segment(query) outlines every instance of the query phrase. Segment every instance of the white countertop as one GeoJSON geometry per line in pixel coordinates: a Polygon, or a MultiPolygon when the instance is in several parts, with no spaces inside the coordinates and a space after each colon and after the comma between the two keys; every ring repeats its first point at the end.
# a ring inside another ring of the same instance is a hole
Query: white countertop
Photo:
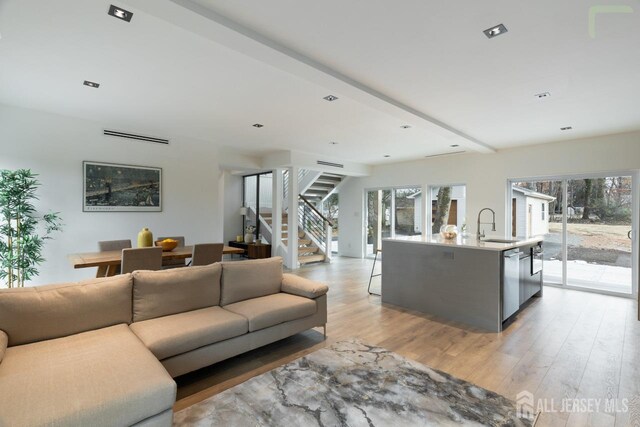
{"type": "MultiPolygon", "coordinates": [[[[406,243],[430,245],[467,248],[475,249],[499,251],[509,250],[524,246],[535,244],[544,240],[542,236],[525,239],[516,239],[519,241],[512,243],[496,243],[492,242],[478,241],[475,236],[471,236],[464,238],[459,234],[456,239],[447,240],[438,235],[433,237],[413,236],[400,237],[391,239],[392,238],[383,239],[383,241],[406,242],[406,243]]],[[[493,238],[489,236],[485,239],[493,238]]]]}

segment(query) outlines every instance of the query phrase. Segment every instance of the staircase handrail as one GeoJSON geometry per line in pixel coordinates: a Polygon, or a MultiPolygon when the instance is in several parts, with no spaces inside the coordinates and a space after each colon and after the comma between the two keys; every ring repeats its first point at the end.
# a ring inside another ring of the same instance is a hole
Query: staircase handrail
{"type": "Polygon", "coordinates": [[[299,197],[302,201],[324,221],[327,223],[332,227],[334,226],[333,222],[327,218],[321,213],[320,213],[314,205],[304,196],[300,194],[299,197]]]}

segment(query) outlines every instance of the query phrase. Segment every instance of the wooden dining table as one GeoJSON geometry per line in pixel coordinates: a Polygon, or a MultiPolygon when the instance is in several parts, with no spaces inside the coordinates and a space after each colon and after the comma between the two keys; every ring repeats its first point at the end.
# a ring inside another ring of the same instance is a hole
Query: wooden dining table
{"type": "MultiPolygon", "coordinates": [[[[71,254],[67,256],[75,269],[94,267],[98,267],[95,277],[102,277],[114,275],[117,268],[108,268],[111,266],[119,266],[121,263],[122,250],[114,250],[116,251],[92,252],[71,254]]],[[[163,262],[167,260],[177,260],[191,258],[193,249],[192,245],[191,246],[178,247],[171,251],[164,251],[162,254],[163,262]]],[[[223,250],[223,254],[244,254],[244,249],[230,247],[225,245],[223,250]]]]}

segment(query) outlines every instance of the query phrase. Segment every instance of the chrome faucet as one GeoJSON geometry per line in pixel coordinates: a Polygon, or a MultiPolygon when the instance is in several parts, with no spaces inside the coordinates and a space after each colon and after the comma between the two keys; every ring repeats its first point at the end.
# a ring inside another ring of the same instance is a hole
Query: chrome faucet
{"type": "Polygon", "coordinates": [[[485,210],[489,210],[492,214],[493,215],[492,220],[492,231],[496,231],[495,216],[495,211],[494,211],[490,208],[484,208],[482,209],[481,209],[478,215],[477,224],[477,240],[480,241],[483,237],[484,239],[485,235],[484,230],[481,231],[480,226],[481,228],[481,224],[490,224],[488,223],[481,223],[481,215],[485,210]]]}

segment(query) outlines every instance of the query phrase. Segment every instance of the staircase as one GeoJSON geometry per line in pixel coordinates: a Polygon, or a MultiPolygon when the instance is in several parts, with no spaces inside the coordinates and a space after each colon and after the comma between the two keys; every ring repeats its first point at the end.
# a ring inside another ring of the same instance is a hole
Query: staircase
{"type": "MultiPolygon", "coordinates": [[[[306,233],[303,229],[298,229],[298,261],[300,265],[317,262],[324,262],[326,258],[324,254],[320,252],[320,249],[306,233]]],[[[288,215],[283,213],[282,220],[282,242],[284,245],[288,245],[289,236],[288,223],[288,215]]],[[[262,213],[261,215],[264,221],[271,227],[273,219],[271,213],[262,213]]]]}
{"type": "Polygon", "coordinates": [[[301,194],[310,202],[316,205],[321,202],[336,190],[336,189],[342,182],[345,177],[342,175],[327,173],[321,173],[311,184],[308,188],[304,189],[301,194]]]}

